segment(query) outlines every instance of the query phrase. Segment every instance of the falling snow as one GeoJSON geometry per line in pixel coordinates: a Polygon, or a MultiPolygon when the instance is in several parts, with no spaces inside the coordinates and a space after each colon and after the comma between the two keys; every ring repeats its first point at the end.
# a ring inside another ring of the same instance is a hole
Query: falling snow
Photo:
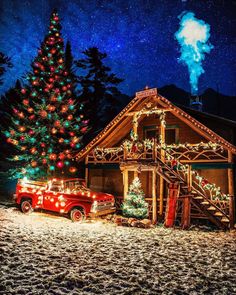
{"type": "Polygon", "coordinates": [[[0,206],[0,294],[116,294],[236,294],[236,280],[235,258],[236,250],[236,232],[213,232],[196,229],[186,231],[166,229],[159,227],[147,230],[135,228],[119,227],[111,223],[101,221],[87,222],[80,224],[73,223],[67,218],[38,213],[24,215],[14,208],[0,206]]]}

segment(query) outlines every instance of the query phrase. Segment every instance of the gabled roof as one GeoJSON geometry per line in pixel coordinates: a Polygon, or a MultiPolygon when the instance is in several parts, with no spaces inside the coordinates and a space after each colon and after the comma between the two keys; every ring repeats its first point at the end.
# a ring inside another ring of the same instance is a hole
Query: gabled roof
{"type": "Polygon", "coordinates": [[[107,143],[108,143],[106,139],[113,133],[115,134],[123,128],[128,126],[132,127],[132,117],[126,114],[134,110],[137,111],[141,110],[145,105],[147,103],[151,101],[155,102],[164,108],[168,108],[169,111],[178,118],[189,126],[198,133],[210,141],[221,144],[225,149],[230,151],[236,155],[236,147],[207,127],[198,121],[178,107],[172,103],[167,99],[156,92],[158,91],[151,91],[157,89],[150,89],[151,93],[156,93],[155,95],[145,96],[140,95],[139,96],[137,92],[136,95],[131,101],[111,122],[84,148],[75,156],[77,160],[81,160],[93,149],[98,146],[106,147],[107,143]]]}

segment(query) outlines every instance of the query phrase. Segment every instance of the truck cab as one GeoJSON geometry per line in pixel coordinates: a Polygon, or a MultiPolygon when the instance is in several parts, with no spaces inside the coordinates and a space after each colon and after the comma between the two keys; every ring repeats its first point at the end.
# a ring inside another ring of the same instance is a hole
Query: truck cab
{"type": "Polygon", "coordinates": [[[88,217],[94,217],[114,213],[116,209],[114,208],[115,201],[113,196],[109,194],[99,192],[95,192],[86,187],[84,179],[78,178],[74,178],[72,179],[54,179],[43,182],[24,179],[18,181],[16,189],[16,193],[14,196],[16,202],[23,213],[29,213],[36,209],[40,209],[57,212],[63,214],[68,214],[72,221],[80,222],[88,217]]]}

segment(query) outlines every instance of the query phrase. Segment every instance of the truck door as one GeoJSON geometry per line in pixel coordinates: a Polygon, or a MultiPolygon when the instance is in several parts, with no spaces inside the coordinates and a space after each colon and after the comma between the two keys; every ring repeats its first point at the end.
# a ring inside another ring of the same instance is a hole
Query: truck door
{"type": "Polygon", "coordinates": [[[44,193],[43,204],[43,209],[53,211],[59,212],[59,199],[63,193],[63,188],[60,182],[52,182],[44,193]]]}

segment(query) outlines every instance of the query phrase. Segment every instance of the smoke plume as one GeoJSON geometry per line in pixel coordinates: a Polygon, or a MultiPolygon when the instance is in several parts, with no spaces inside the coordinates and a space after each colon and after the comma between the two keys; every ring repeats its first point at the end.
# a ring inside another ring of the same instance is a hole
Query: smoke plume
{"type": "Polygon", "coordinates": [[[178,17],[180,20],[180,26],[179,30],[175,33],[175,37],[180,45],[180,50],[181,54],[179,58],[179,61],[187,65],[189,73],[189,79],[191,87],[191,94],[196,95],[198,91],[198,80],[201,75],[205,72],[202,66],[202,62],[205,58],[205,54],[210,52],[213,47],[208,41],[210,36],[210,25],[206,23],[202,20],[196,19],[194,12],[184,12],[178,17]]]}

